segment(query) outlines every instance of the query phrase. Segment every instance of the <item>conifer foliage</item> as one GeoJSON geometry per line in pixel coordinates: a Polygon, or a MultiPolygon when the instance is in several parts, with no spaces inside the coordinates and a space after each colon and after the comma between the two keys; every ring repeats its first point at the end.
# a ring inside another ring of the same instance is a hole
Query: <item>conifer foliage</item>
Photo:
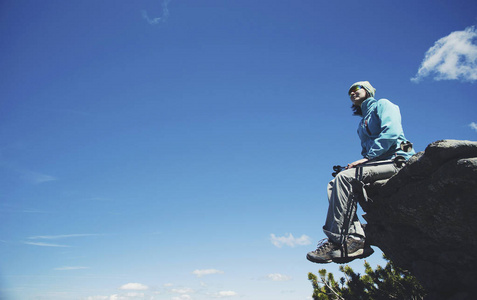
{"type": "Polygon", "coordinates": [[[328,272],[324,269],[319,270],[318,276],[310,272],[307,277],[311,281],[313,288],[313,300],[352,300],[356,299],[371,300],[397,299],[408,300],[419,300],[424,298],[425,292],[423,288],[413,275],[408,272],[397,267],[388,259],[384,256],[387,263],[384,268],[378,265],[374,271],[366,260],[364,264],[365,270],[365,276],[355,272],[348,265],[340,266],[339,270],[345,274],[337,282],[333,274],[328,272]]]}

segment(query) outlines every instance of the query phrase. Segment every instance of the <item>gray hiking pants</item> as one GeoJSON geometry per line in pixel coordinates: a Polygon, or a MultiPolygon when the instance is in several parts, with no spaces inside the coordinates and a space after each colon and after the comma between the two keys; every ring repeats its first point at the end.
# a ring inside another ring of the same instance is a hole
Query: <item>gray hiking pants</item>
{"type": "MultiPolygon", "coordinates": [[[[348,234],[362,237],[366,237],[364,231],[356,213],[357,208],[356,197],[353,197],[353,192],[360,192],[358,191],[353,191],[353,183],[356,179],[356,168],[340,171],[336,176],[328,185],[328,195],[329,205],[326,222],[323,228],[324,232],[330,241],[339,244],[342,234],[348,234]],[[348,229],[346,225],[350,224],[348,229]]],[[[371,162],[369,165],[363,164],[357,167],[362,167],[362,182],[366,183],[370,183],[375,181],[389,178],[396,173],[399,169],[390,161],[371,162]],[[378,165],[371,165],[374,163],[378,163],[378,165]]]]}

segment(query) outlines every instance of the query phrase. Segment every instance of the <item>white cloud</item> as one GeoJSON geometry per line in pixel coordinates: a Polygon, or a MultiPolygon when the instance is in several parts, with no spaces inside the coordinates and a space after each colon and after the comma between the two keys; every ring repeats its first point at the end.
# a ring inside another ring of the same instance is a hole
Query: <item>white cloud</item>
{"type": "Polygon", "coordinates": [[[54,270],[62,271],[77,270],[85,269],[89,269],[89,267],[75,266],[65,266],[63,267],[55,268],[54,270]]]}
{"type": "MultiPolygon", "coordinates": [[[[37,236],[33,236],[27,238],[30,240],[50,240],[67,238],[78,237],[90,236],[94,236],[96,234],[71,234],[67,235],[55,235],[37,236]]],[[[24,244],[37,246],[48,247],[71,247],[71,246],[59,244],[48,243],[27,241],[28,242],[24,242],[24,244]]]]}
{"type": "Polygon", "coordinates": [[[161,17],[157,17],[153,19],[149,18],[146,11],[143,11],[142,16],[143,14],[143,18],[147,20],[149,24],[153,25],[166,22],[169,16],[168,4],[172,1],[170,0],[163,0],[162,5],[162,15],[161,17]]]}
{"type": "Polygon", "coordinates": [[[473,25],[462,31],[457,31],[453,32],[447,36],[440,39],[426,52],[425,57],[415,77],[410,79],[416,83],[423,78],[434,74],[434,80],[454,80],[458,79],[466,81],[473,81],[477,80],[477,30],[473,25]]]}
{"type": "Polygon", "coordinates": [[[221,291],[217,293],[212,296],[216,298],[221,298],[237,296],[237,293],[233,291],[221,291]]]}
{"type": "Polygon", "coordinates": [[[178,297],[173,297],[172,300],[188,300],[192,299],[191,296],[187,295],[182,295],[178,297]]]}
{"type": "Polygon", "coordinates": [[[24,242],[24,244],[37,246],[48,247],[71,247],[67,245],[53,244],[49,243],[35,242],[24,242]]]}
{"type": "Polygon", "coordinates": [[[286,281],[291,280],[291,277],[282,274],[276,273],[271,274],[267,275],[267,278],[273,281],[286,281]]]}
{"type": "Polygon", "coordinates": [[[194,291],[192,289],[188,288],[183,288],[181,289],[172,289],[171,292],[180,294],[184,294],[193,293],[194,291]]]}
{"type": "Polygon", "coordinates": [[[47,182],[59,180],[56,177],[49,175],[29,170],[20,168],[15,168],[14,166],[14,171],[15,171],[25,180],[31,183],[35,184],[39,184],[47,182]]]}
{"type": "Polygon", "coordinates": [[[129,298],[139,298],[144,299],[145,295],[145,293],[131,292],[129,294],[128,292],[125,296],[129,298]]]}
{"type": "Polygon", "coordinates": [[[146,296],[147,295],[143,293],[131,292],[130,293],[122,294],[115,294],[108,296],[98,296],[100,295],[94,296],[90,296],[86,298],[83,299],[88,300],[120,300],[147,299],[155,299],[153,298],[145,298],[146,296]]]}
{"type": "Polygon", "coordinates": [[[472,121],[469,125],[469,127],[477,132],[477,123],[473,122],[472,121]]]}
{"type": "Polygon", "coordinates": [[[295,238],[292,234],[288,233],[290,234],[283,236],[275,236],[275,234],[271,234],[270,237],[272,244],[279,248],[280,248],[284,245],[290,246],[291,247],[307,245],[311,244],[311,240],[309,236],[303,235],[299,238],[295,238]]]}
{"type": "Polygon", "coordinates": [[[197,276],[197,277],[201,277],[205,275],[218,274],[223,274],[224,272],[219,270],[213,269],[206,269],[202,270],[196,270],[191,273],[197,276]]]}
{"type": "Polygon", "coordinates": [[[25,179],[34,183],[37,184],[53,181],[57,180],[57,178],[49,175],[31,171],[24,171],[22,175],[25,179]]]}
{"type": "Polygon", "coordinates": [[[66,235],[54,235],[40,236],[36,236],[28,237],[28,239],[59,239],[77,237],[94,236],[97,234],[70,234],[66,235]]]}
{"type": "Polygon", "coordinates": [[[7,162],[2,162],[4,161],[0,162],[0,167],[6,168],[17,174],[19,177],[28,182],[34,184],[39,184],[52,181],[59,180],[56,177],[49,175],[33,171],[30,170],[22,167],[20,167],[13,163],[7,162]]]}
{"type": "Polygon", "coordinates": [[[128,283],[126,284],[121,286],[119,289],[124,290],[145,290],[149,289],[149,287],[140,283],[128,283]]]}

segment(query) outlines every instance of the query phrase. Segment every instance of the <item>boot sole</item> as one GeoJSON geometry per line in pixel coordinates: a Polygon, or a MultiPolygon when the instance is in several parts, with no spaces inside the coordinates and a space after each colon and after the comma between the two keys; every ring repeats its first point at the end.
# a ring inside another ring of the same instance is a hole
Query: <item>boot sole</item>
{"type": "Polygon", "coordinates": [[[355,259],[360,259],[368,257],[374,253],[374,250],[369,246],[368,246],[363,249],[360,250],[362,251],[357,251],[353,253],[349,256],[345,257],[337,257],[332,259],[333,262],[335,263],[342,264],[350,262],[354,260],[355,259]]]}
{"type": "Polygon", "coordinates": [[[331,263],[332,261],[331,259],[327,260],[319,260],[315,259],[309,255],[307,253],[306,259],[314,263],[324,264],[331,263]]]}

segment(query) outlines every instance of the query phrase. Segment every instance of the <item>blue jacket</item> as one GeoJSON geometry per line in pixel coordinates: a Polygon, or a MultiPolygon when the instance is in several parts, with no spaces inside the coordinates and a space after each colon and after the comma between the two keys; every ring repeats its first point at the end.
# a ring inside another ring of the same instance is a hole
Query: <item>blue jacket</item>
{"type": "Polygon", "coordinates": [[[404,135],[401,123],[401,114],[398,106],[386,99],[375,100],[372,96],[363,102],[361,106],[362,116],[358,129],[358,134],[361,141],[362,151],[362,156],[371,160],[383,160],[390,159],[397,155],[400,155],[407,159],[414,155],[416,151],[405,152],[400,149],[401,142],[407,141],[404,135]]]}

